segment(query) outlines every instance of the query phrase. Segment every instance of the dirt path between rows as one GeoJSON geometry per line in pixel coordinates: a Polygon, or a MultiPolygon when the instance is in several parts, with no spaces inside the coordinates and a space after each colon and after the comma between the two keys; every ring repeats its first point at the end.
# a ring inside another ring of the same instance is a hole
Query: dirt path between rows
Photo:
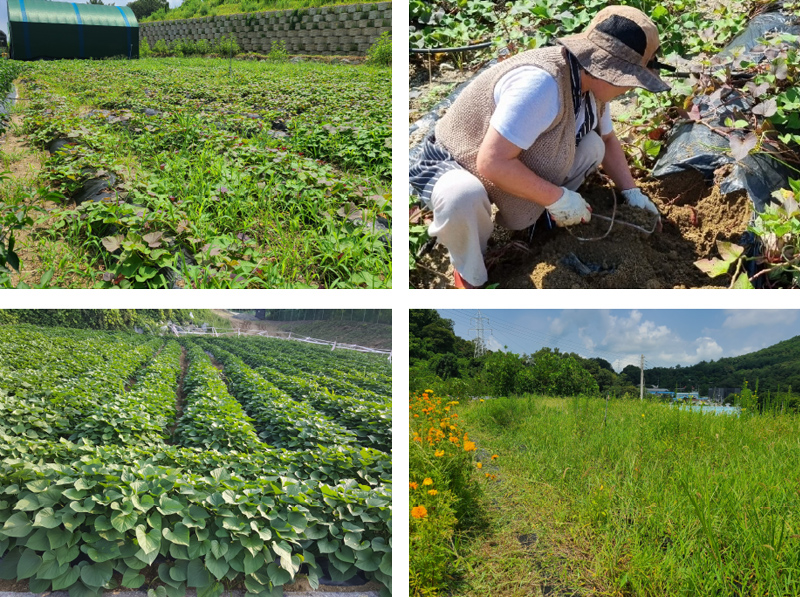
{"type": "Polygon", "coordinates": [[[184,381],[188,368],[187,349],[183,346],[181,346],[181,357],[180,361],[181,371],[176,390],[176,412],[174,424],[169,431],[170,444],[174,444],[174,435],[179,421],[182,415],[185,398],[184,385],[184,381]]]}

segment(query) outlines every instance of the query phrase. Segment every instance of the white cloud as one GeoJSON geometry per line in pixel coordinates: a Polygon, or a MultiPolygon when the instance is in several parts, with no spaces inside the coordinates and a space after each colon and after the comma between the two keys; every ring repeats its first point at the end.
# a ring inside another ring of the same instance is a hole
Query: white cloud
{"type": "Polygon", "coordinates": [[[794,323],[797,318],[797,311],[789,310],[728,310],[724,321],[722,327],[728,329],[741,329],[752,327],[785,326],[794,323]]]}
{"type": "Polygon", "coordinates": [[[505,353],[504,345],[497,340],[497,339],[491,336],[485,340],[486,347],[487,349],[495,352],[498,351],[504,351],[505,353]]]}

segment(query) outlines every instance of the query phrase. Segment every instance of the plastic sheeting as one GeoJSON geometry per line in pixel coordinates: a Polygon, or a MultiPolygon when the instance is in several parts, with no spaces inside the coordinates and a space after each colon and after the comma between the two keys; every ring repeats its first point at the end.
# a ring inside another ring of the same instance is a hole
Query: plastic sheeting
{"type": "MultiPolygon", "coordinates": [[[[720,190],[724,194],[742,190],[746,191],[756,211],[761,212],[775,190],[788,187],[788,179],[792,171],[763,152],[748,155],[738,163],[730,153],[729,137],[713,129],[725,129],[725,121],[729,118],[736,120],[736,111],[750,113],[754,104],[753,100],[735,89],[725,91],[696,97],[693,102],[699,109],[700,119],[704,122],[686,122],[675,128],[665,144],[665,150],[656,162],[653,171],[653,176],[660,177],[692,169],[702,173],[707,182],[711,183],[717,170],[727,164],[732,164],[731,172],[718,181],[720,190]]],[[[714,63],[720,67],[729,65],[736,74],[736,66],[742,60],[758,63],[769,59],[758,41],[769,34],[777,33],[800,34],[800,27],[796,18],[779,12],[771,12],[758,15],[751,20],[745,31],[734,39],[714,59],[714,63]]]]}
{"type": "Polygon", "coordinates": [[[720,190],[724,195],[745,189],[757,212],[763,211],[765,204],[771,200],[771,193],[775,190],[788,186],[789,169],[762,152],[748,155],[737,163],[730,153],[730,144],[727,137],[714,129],[725,128],[725,119],[730,118],[736,119],[734,111],[749,112],[752,107],[752,101],[734,88],[728,95],[721,94],[700,96],[694,100],[700,111],[700,117],[706,124],[695,122],[687,122],[675,127],[666,144],[666,149],[659,158],[652,172],[654,176],[661,177],[693,169],[701,172],[708,183],[712,183],[717,170],[727,164],[733,164],[732,171],[719,181],[720,190]]]}
{"type": "MultiPolygon", "coordinates": [[[[409,131],[410,136],[419,130],[424,133],[420,140],[433,133],[437,122],[441,117],[453,104],[467,86],[478,76],[486,70],[497,63],[497,60],[493,60],[467,80],[461,83],[444,99],[438,103],[421,118],[416,121],[410,126],[409,131]]],[[[410,148],[409,155],[409,163],[414,163],[418,158],[421,151],[421,144],[419,143],[410,148]]]]}

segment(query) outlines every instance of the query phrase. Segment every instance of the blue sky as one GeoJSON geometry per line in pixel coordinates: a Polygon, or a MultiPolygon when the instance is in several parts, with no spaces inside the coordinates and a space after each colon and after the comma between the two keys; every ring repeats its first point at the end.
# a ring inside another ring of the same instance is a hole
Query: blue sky
{"type": "MultiPolygon", "coordinates": [[[[482,310],[484,335],[490,348],[496,350],[508,345],[508,350],[515,353],[532,353],[545,346],[579,354],[584,357],[600,357],[606,359],[619,371],[627,364],[639,364],[640,355],[645,354],[645,367],[688,365],[752,352],[800,334],[800,312],[791,310],[538,310],[482,310]]],[[[467,339],[474,339],[477,310],[456,310],[438,309],[441,316],[454,321],[456,334],[467,339]]]]}
{"type": "MultiPolygon", "coordinates": [[[[4,32],[8,33],[8,17],[7,2],[0,0],[0,27],[4,32]]],[[[104,4],[112,4],[120,6],[125,6],[133,0],[103,0],[104,4]]],[[[169,0],[169,6],[173,8],[180,5],[183,0],[169,0]]],[[[89,3],[82,0],[76,3],[80,4],[89,3]]],[[[65,1],[63,0],[54,0],[57,1],[65,1]]]]}

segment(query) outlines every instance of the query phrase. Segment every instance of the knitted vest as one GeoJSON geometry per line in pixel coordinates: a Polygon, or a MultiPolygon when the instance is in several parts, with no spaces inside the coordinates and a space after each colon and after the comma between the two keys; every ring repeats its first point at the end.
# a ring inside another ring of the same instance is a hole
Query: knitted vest
{"type": "MultiPolygon", "coordinates": [[[[495,86],[504,75],[515,68],[528,65],[542,68],[557,81],[560,93],[560,110],[552,125],[540,135],[530,148],[521,152],[518,159],[540,177],[560,187],[566,180],[575,159],[575,124],[569,66],[561,46],[526,51],[502,62],[481,74],[465,89],[438,123],[435,130],[436,142],[446,148],[464,168],[479,178],[487,190],[489,197],[499,209],[496,221],[507,228],[519,231],[532,225],[544,211],[543,206],[503,191],[478,173],[476,164],[478,151],[490,124],[491,117],[496,107],[493,96],[495,86]]],[[[605,106],[598,105],[601,115],[605,106]]]]}

